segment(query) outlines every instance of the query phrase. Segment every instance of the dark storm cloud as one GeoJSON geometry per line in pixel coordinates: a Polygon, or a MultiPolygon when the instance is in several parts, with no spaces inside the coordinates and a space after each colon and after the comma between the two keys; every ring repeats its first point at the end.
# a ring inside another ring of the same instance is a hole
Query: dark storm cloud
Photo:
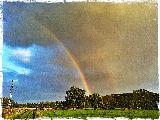
{"type": "MultiPolygon", "coordinates": [[[[43,35],[43,30],[41,30],[40,23],[36,22],[33,21],[35,21],[33,17],[32,16],[32,12],[35,10],[31,11],[29,6],[29,9],[25,3],[9,3],[5,2],[3,6],[4,22],[4,39],[5,43],[6,43],[12,46],[21,46],[25,47],[29,46],[33,44],[38,44],[43,45],[47,44],[47,45],[51,43],[50,37],[49,39],[44,33],[43,35]]],[[[31,6],[32,8],[32,5],[31,6]]]]}

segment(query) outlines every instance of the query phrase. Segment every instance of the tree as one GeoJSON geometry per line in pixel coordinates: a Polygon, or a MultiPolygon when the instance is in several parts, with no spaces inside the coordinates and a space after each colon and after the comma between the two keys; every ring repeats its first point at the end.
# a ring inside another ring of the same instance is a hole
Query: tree
{"type": "Polygon", "coordinates": [[[89,96],[89,100],[91,105],[94,109],[101,108],[102,104],[102,99],[100,95],[96,93],[93,93],[93,94],[89,96]]]}
{"type": "Polygon", "coordinates": [[[4,108],[8,107],[12,105],[13,107],[15,105],[15,101],[9,98],[5,97],[2,99],[2,104],[3,108],[4,108]]]}
{"type": "Polygon", "coordinates": [[[90,103],[90,99],[89,96],[85,96],[85,101],[84,108],[91,108],[92,107],[90,103]]]}
{"type": "Polygon", "coordinates": [[[66,91],[67,96],[65,97],[66,103],[66,105],[70,108],[74,108],[72,109],[77,108],[83,108],[83,105],[85,101],[85,90],[83,90],[79,88],[73,86],[73,87],[70,88],[70,90],[66,91]]]}
{"type": "Polygon", "coordinates": [[[103,96],[103,109],[115,109],[116,103],[115,97],[112,95],[105,95],[107,96],[103,96]]]}
{"type": "Polygon", "coordinates": [[[154,109],[158,109],[158,105],[156,104],[160,101],[158,101],[159,95],[155,93],[150,92],[144,89],[139,89],[141,90],[137,90],[133,91],[133,97],[134,95],[133,99],[134,97],[133,102],[134,100],[133,108],[136,109],[150,109],[148,110],[154,109]]]}

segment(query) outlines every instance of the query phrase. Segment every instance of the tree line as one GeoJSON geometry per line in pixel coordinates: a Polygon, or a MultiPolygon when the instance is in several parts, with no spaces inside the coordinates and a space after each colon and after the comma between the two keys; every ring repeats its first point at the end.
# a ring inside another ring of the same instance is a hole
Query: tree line
{"type": "MultiPolygon", "coordinates": [[[[16,102],[13,100],[11,100],[11,103],[12,107],[18,108],[22,108],[26,107],[28,108],[47,109],[64,109],[62,110],[69,109],[135,109],[154,110],[158,110],[159,96],[159,94],[157,93],[150,92],[144,89],[136,90],[135,89],[132,93],[114,94],[103,96],[97,93],[94,93],[90,95],[85,95],[86,91],[77,87],[73,86],[67,91],[66,92],[65,100],[64,101],[48,102],[32,103],[20,104],[16,102]]],[[[2,104],[3,108],[5,108],[9,106],[10,99],[5,97],[4,96],[2,104]]]]}

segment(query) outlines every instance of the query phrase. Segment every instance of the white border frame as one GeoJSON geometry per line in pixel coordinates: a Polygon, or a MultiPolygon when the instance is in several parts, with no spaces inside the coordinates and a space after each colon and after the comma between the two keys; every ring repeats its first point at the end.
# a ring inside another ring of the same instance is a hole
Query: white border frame
{"type": "MultiPolygon", "coordinates": [[[[0,0],[0,120],[4,119],[2,117],[2,85],[3,81],[2,64],[2,57],[3,41],[3,12],[2,8],[3,4],[3,1],[12,2],[27,2],[25,3],[35,2],[50,3],[63,2],[63,0],[0,0]]],[[[160,19],[160,4],[159,6],[160,0],[97,0],[97,2],[106,2],[121,3],[128,2],[126,3],[139,2],[147,2],[152,3],[150,2],[157,3],[158,5],[158,75],[160,75],[160,70],[159,72],[160,64],[160,48],[159,50],[160,42],[159,40],[160,38],[159,32],[160,28],[159,23],[160,25],[159,17],[160,19]]],[[[115,119],[116,118],[87,118],[87,120],[100,120],[98,119],[105,120],[115,120],[115,119]]],[[[87,0],[65,0],[68,2],[82,2],[86,1],[87,3],[87,0]]],[[[117,118],[116,119],[116,120],[127,120],[129,118],[119,117],[117,118]]],[[[59,119],[61,118],[55,118],[55,120],[69,120],[67,119],[63,119],[65,118],[59,119]]],[[[138,118],[136,119],[132,119],[135,120],[143,120],[145,119],[138,118]]],[[[72,120],[82,120],[80,119],[76,119],[72,118],[72,120]]],[[[43,118],[43,119],[47,120],[51,120],[50,119],[43,118]]],[[[93,2],[95,0],[88,0],[93,2]]],[[[160,102],[159,104],[159,111],[160,109],[160,102]]],[[[42,119],[42,118],[38,118],[38,120],[42,119]]],[[[158,76],[158,78],[159,80],[160,76],[158,76]]],[[[160,81],[159,83],[159,87],[160,87],[160,81]]],[[[159,93],[160,93],[160,89],[159,88],[159,93]]],[[[151,119],[146,119],[149,120],[151,119]]]]}

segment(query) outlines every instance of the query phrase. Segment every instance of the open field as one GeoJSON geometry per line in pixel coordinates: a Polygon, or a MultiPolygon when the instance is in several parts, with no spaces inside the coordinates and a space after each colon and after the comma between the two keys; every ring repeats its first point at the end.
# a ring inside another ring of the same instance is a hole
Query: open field
{"type": "Polygon", "coordinates": [[[44,116],[49,117],[73,117],[78,118],[78,117],[82,118],[91,117],[104,117],[108,118],[119,117],[136,118],[148,118],[157,119],[159,116],[158,111],[154,110],[124,110],[126,111],[118,110],[60,110],[56,111],[44,111],[43,114],[44,116]]]}
{"type": "Polygon", "coordinates": [[[157,110],[94,110],[90,109],[86,110],[82,109],[79,109],[75,110],[21,110],[20,112],[16,112],[6,118],[15,119],[33,118],[42,117],[56,118],[55,117],[65,118],[63,117],[67,118],[71,117],[76,118],[84,118],[84,119],[88,117],[99,117],[108,118],[121,117],[125,117],[130,119],[137,118],[145,118],[158,119],[159,117],[159,111],[157,110]]]}

